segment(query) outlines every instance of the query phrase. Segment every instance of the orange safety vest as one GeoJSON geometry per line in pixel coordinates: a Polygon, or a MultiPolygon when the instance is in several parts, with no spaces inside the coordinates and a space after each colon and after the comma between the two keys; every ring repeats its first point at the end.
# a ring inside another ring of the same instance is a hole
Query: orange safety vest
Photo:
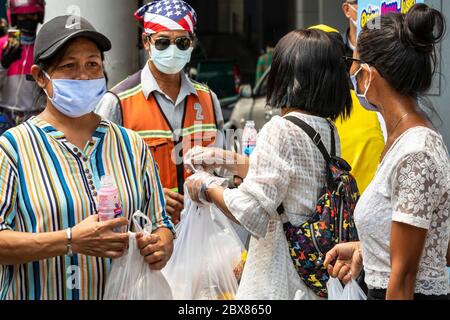
{"type": "Polygon", "coordinates": [[[208,87],[199,83],[191,81],[197,93],[189,95],[186,99],[182,124],[182,128],[172,128],[153,93],[147,99],[143,93],[141,81],[140,71],[111,90],[119,97],[121,106],[123,126],[137,132],[145,141],[150,148],[159,170],[160,177],[163,187],[182,194],[184,182],[189,175],[184,168],[183,155],[194,146],[208,147],[213,145],[217,137],[218,126],[211,93],[208,87]]]}

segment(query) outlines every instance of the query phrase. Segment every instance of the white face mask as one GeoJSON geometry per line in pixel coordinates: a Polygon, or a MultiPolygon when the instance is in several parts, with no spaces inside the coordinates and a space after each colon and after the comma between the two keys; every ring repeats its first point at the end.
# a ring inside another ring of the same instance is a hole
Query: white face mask
{"type": "Polygon", "coordinates": [[[176,74],[180,72],[190,61],[193,48],[191,47],[187,50],[184,51],[179,49],[176,45],[170,45],[167,49],[163,50],[157,50],[155,46],[151,45],[150,59],[154,64],[157,69],[161,72],[167,74],[176,74]]]}
{"type": "Polygon", "coordinates": [[[359,90],[357,80],[357,76],[363,69],[362,65],[361,68],[353,75],[351,75],[351,79],[355,92],[360,103],[363,107],[365,109],[369,111],[378,111],[378,108],[374,105],[369,102],[367,98],[367,94],[370,88],[372,81],[372,71],[370,68],[370,66],[366,65],[369,71],[369,81],[365,83],[365,90],[363,94],[359,93],[359,90]]]}
{"type": "MultiPolygon", "coordinates": [[[[347,17],[356,28],[357,26],[357,21],[353,19],[349,16],[347,17]]],[[[349,3],[349,6],[353,11],[357,13],[359,11],[351,5],[349,3]]]]}
{"type": "Polygon", "coordinates": [[[73,118],[78,118],[94,111],[95,108],[107,91],[106,80],[105,78],[90,80],[51,79],[47,72],[43,71],[44,75],[52,82],[53,94],[52,98],[44,88],[44,91],[49,99],[57,110],[67,116],[73,118]]]}

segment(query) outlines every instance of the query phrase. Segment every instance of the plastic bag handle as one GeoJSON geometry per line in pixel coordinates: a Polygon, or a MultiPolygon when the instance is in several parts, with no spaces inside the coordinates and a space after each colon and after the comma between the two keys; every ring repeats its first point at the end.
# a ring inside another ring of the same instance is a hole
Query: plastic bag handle
{"type": "Polygon", "coordinates": [[[153,226],[152,222],[148,216],[144,215],[141,211],[138,211],[132,215],[134,225],[137,232],[151,233],[153,228],[153,226]],[[145,221],[143,227],[140,223],[138,219],[140,218],[143,219],[145,221]]]}

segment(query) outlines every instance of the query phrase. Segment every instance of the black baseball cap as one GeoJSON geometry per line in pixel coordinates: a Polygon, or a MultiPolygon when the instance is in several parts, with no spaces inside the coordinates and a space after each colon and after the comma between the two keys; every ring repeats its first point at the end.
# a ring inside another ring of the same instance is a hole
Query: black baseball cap
{"type": "Polygon", "coordinates": [[[96,43],[102,52],[109,51],[112,46],[110,41],[107,37],[100,33],[85,19],[78,16],[66,15],[64,16],[59,16],[49,21],[43,25],[36,37],[34,52],[34,63],[37,64],[41,61],[52,57],[66,44],[75,38],[84,37],[89,39],[96,43]]]}

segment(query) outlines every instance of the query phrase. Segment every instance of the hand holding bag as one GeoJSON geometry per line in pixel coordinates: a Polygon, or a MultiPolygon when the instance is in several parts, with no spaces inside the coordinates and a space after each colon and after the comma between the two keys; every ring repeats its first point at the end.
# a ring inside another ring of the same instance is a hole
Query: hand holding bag
{"type": "MultiPolygon", "coordinates": [[[[136,233],[129,232],[129,247],[127,253],[120,258],[113,261],[106,285],[104,297],[104,300],[173,300],[170,286],[161,272],[151,270],[149,266],[141,255],[137,246],[136,233]]],[[[152,228],[152,224],[149,218],[139,211],[133,215],[133,223],[137,232],[142,232],[146,235],[151,234],[152,228]],[[142,228],[139,219],[145,221],[142,228]]]]}

